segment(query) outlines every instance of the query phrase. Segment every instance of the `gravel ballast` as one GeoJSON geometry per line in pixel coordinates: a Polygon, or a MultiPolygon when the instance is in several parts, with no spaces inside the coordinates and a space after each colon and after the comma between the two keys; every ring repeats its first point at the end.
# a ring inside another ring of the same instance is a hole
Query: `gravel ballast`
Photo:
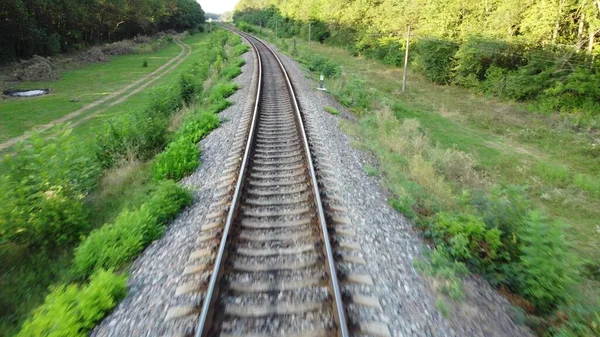
{"type": "MultiPolygon", "coordinates": [[[[357,234],[355,239],[361,246],[362,254],[367,262],[366,268],[374,280],[376,294],[384,310],[379,319],[387,324],[393,337],[421,336],[532,336],[527,328],[514,324],[507,313],[511,305],[485,282],[477,278],[471,278],[464,281],[466,300],[462,303],[448,303],[450,316],[446,319],[437,311],[436,300],[439,295],[430,285],[430,281],[419,274],[413,265],[426,248],[408,220],[388,205],[387,193],[376,177],[367,176],[363,165],[374,162],[371,155],[351,147],[351,139],[339,129],[338,120],[349,113],[330,96],[316,89],[317,83],[305,78],[305,73],[295,62],[280,54],[294,85],[303,113],[312,115],[315,133],[325,140],[329,162],[333,165],[338,181],[338,186],[357,234]],[[325,106],[333,106],[344,113],[334,116],[324,111],[325,106]]],[[[247,99],[253,71],[252,53],[246,53],[241,75],[234,80],[241,87],[229,100],[236,103],[219,114],[223,123],[201,142],[202,151],[201,166],[181,183],[195,191],[194,204],[184,210],[169,227],[162,238],[150,245],[132,265],[128,296],[93,331],[91,336],[105,337],[128,336],[158,336],[163,334],[164,319],[169,307],[176,304],[175,290],[213,196],[213,189],[223,169],[236,129],[247,99]]]]}
{"type": "Polygon", "coordinates": [[[128,296],[92,331],[91,336],[100,337],[116,337],[157,336],[163,329],[164,319],[169,307],[177,304],[175,292],[190,253],[195,247],[195,241],[210,204],[213,200],[213,189],[223,170],[225,160],[229,152],[237,126],[246,102],[253,73],[252,53],[248,52],[242,56],[246,61],[241,74],[233,81],[239,85],[239,90],[227,99],[235,104],[220,113],[221,126],[210,133],[200,144],[202,152],[201,164],[195,172],[181,181],[183,185],[194,191],[194,202],[180,214],[168,227],[163,237],[152,244],[142,253],[132,265],[128,282],[128,296]]]}

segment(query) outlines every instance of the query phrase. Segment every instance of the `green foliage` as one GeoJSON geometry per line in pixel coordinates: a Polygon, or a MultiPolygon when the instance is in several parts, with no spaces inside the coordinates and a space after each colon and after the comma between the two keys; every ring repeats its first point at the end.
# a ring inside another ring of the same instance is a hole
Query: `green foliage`
{"type": "Polygon", "coordinates": [[[165,85],[167,86],[158,87],[153,89],[147,110],[147,114],[153,117],[165,117],[169,116],[180,108],[182,107],[180,88],[174,85],[165,85]]]}
{"type": "Polygon", "coordinates": [[[500,238],[501,232],[497,229],[488,229],[485,223],[479,218],[475,216],[467,214],[460,214],[438,213],[429,228],[431,237],[437,245],[447,248],[448,252],[452,258],[477,266],[481,264],[488,265],[496,258],[502,246],[500,238]]]}
{"type": "Polygon", "coordinates": [[[324,108],[325,111],[333,115],[338,115],[339,113],[340,112],[336,109],[330,106],[328,106],[324,108]]]}
{"type": "Polygon", "coordinates": [[[148,244],[162,235],[166,222],[174,217],[181,208],[191,202],[191,195],[173,181],[160,182],[139,209],[133,210],[125,210],[119,214],[113,224],[107,224],[93,231],[89,235],[75,250],[75,258],[72,270],[75,276],[82,277],[89,275],[100,269],[119,268],[132,259],[148,244]]]}
{"type": "MultiPolygon", "coordinates": [[[[154,218],[154,222],[160,226],[164,226],[169,222],[174,219],[181,209],[191,203],[193,198],[191,192],[175,182],[171,180],[165,180],[158,183],[149,197],[142,207],[148,209],[150,213],[154,218]]],[[[162,229],[160,232],[148,233],[145,239],[149,242],[159,238],[162,233],[162,229]]]]}
{"type": "Polygon", "coordinates": [[[143,68],[147,68],[148,66],[148,61],[147,60],[143,60],[142,68],[143,66],[143,68]]]}
{"type": "Polygon", "coordinates": [[[242,71],[241,71],[239,63],[237,64],[231,64],[224,68],[221,72],[222,77],[226,80],[228,81],[233,79],[240,75],[242,71]]]}
{"type": "Polygon", "coordinates": [[[107,224],[91,232],[87,238],[76,248],[73,270],[74,275],[82,277],[92,274],[96,270],[100,268],[118,268],[138,254],[143,248],[143,243],[144,235],[141,229],[152,221],[152,215],[145,209],[142,211],[125,211],[120,214],[113,224],[107,224]]]}
{"type": "Polygon", "coordinates": [[[77,240],[79,236],[87,227],[87,210],[84,204],[86,195],[95,187],[100,174],[100,167],[87,145],[75,144],[68,131],[62,131],[54,140],[49,142],[39,135],[33,136],[30,140],[19,145],[15,154],[5,158],[6,174],[0,178],[0,188],[4,191],[0,195],[0,241],[12,241],[32,247],[51,248],[77,240]]]}
{"type": "Polygon", "coordinates": [[[222,99],[226,98],[230,96],[237,91],[238,87],[237,83],[221,83],[214,86],[210,91],[208,99],[209,104],[215,103],[222,99]]]}
{"type": "Polygon", "coordinates": [[[109,121],[103,132],[98,135],[98,142],[97,156],[104,167],[110,167],[119,161],[126,158],[149,159],[166,143],[166,132],[168,124],[168,119],[149,114],[150,110],[145,111],[136,111],[119,115],[109,121]]]}
{"type": "Polygon", "coordinates": [[[186,139],[193,143],[195,143],[202,139],[221,124],[217,115],[210,111],[202,111],[187,118],[181,128],[177,133],[175,137],[177,139],[186,139]]]}
{"type": "Polygon", "coordinates": [[[451,82],[453,77],[454,56],[459,48],[456,45],[444,40],[430,39],[419,39],[416,44],[415,52],[417,56],[414,62],[415,67],[422,72],[425,77],[431,81],[440,84],[447,84],[451,82]]]}
{"type": "Polygon", "coordinates": [[[572,253],[565,237],[564,225],[558,222],[550,222],[543,216],[536,212],[532,212],[525,224],[519,231],[519,237],[523,244],[521,248],[522,254],[518,262],[516,269],[519,273],[518,279],[520,291],[541,311],[547,312],[569,299],[573,287],[579,279],[578,263],[574,254],[572,253]]]}
{"type": "Polygon", "coordinates": [[[90,278],[88,285],[80,286],[74,284],[67,286],[60,286],[54,289],[46,298],[44,304],[35,310],[32,317],[25,322],[17,337],[38,337],[87,336],[89,332],[99,320],[103,318],[107,312],[113,308],[126,292],[126,278],[105,270],[100,270],[90,278]]]}
{"type": "Polygon", "coordinates": [[[468,273],[467,267],[462,262],[454,261],[445,250],[437,248],[427,254],[427,259],[416,261],[416,267],[427,274],[435,277],[441,282],[440,287],[443,292],[455,300],[459,300],[464,299],[464,293],[462,289],[462,276],[468,273]]]}
{"type": "Polygon", "coordinates": [[[337,92],[338,100],[345,106],[354,112],[360,115],[369,111],[373,106],[374,94],[367,86],[366,82],[356,78],[351,78],[345,82],[337,92]]]}
{"type": "Polygon", "coordinates": [[[568,169],[564,167],[551,164],[543,161],[539,161],[537,165],[537,174],[541,177],[547,182],[560,187],[565,187],[571,182],[572,178],[570,173],[568,169]]]}
{"type": "Polygon", "coordinates": [[[315,55],[313,55],[308,66],[309,70],[315,72],[322,74],[327,78],[338,78],[341,74],[341,69],[339,65],[331,60],[326,58],[315,55]]]}
{"type": "Polygon", "coordinates": [[[587,192],[596,197],[600,197],[600,178],[596,178],[588,175],[577,174],[574,179],[574,184],[583,190],[587,192]]]}
{"type": "Polygon", "coordinates": [[[200,151],[193,142],[185,138],[181,138],[169,144],[165,150],[157,156],[154,168],[154,175],[157,180],[166,179],[173,179],[178,180],[182,178],[186,175],[192,172],[198,167],[199,163],[200,151]]]}
{"type": "Polygon", "coordinates": [[[249,46],[245,44],[239,44],[234,47],[234,56],[240,56],[244,54],[249,51],[249,46]]]}
{"type": "Polygon", "coordinates": [[[169,3],[151,0],[140,0],[133,3],[125,2],[112,2],[108,6],[96,1],[79,1],[67,3],[57,0],[42,1],[38,0],[31,1],[15,0],[5,5],[0,15],[0,20],[3,24],[0,40],[0,63],[18,58],[28,58],[36,54],[50,56],[62,52],[81,48],[87,45],[117,41],[125,38],[142,34],[154,34],[160,31],[172,29],[180,31],[197,27],[204,22],[204,12],[195,0],[176,0],[169,3]],[[25,39],[29,43],[19,43],[25,39]]]}

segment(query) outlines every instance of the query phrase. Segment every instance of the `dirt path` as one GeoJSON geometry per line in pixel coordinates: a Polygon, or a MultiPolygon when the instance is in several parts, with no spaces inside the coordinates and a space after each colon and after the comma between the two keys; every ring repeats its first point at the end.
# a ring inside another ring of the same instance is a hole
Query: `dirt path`
{"type": "MultiPolygon", "coordinates": [[[[174,40],[181,48],[180,53],[169,61],[152,72],[108,95],[66,115],[54,120],[49,123],[44,125],[37,126],[32,130],[39,131],[44,131],[60,123],[68,121],[95,107],[114,99],[126,92],[129,92],[117,100],[109,104],[110,107],[121,103],[133,95],[139,92],[181,64],[190,55],[192,50],[190,46],[178,40],[174,40]],[[161,72],[166,68],[165,72],[161,72]],[[135,89],[129,90],[135,87],[135,89]]],[[[33,133],[29,131],[24,134],[10,139],[4,142],[0,143],[0,151],[4,150],[20,141],[30,138],[33,133]]],[[[86,120],[108,109],[108,106],[89,115],[73,124],[77,125],[86,120]]]]}

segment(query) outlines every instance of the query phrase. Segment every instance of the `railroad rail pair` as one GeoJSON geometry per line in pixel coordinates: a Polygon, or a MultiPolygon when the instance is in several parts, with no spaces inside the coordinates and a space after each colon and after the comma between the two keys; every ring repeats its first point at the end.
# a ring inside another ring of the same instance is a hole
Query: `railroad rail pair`
{"type": "MultiPolygon", "coordinates": [[[[255,57],[256,74],[251,90],[253,102],[240,122],[225,169],[215,192],[215,199],[197,242],[200,248],[192,253],[183,275],[187,280],[176,291],[177,295],[192,295],[202,306],[190,305],[173,308],[167,315],[168,320],[196,314],[195,337],[224,336],[256,337],[273,336],[310,337],[349,336],[352,331],[369,335],[390,336],[386,324],[374,322],[348,324],[346,316],[347,304],[360,305],[381,310],[378,300],[372,296],[352,295],[350,290],[343,294],[335,260],[364,263],[361,257],[337,254],[335,248],[359,249],[356,244],[334,238],[329,233],[353,235],[352,231],[331,228],[327,223],[350,223],[346,218],[328,214],[324,206],[330,204],[331,200],[322,200],[323,191],[319,188],[324,184],[316,169],[305,123],[294,88],[282,61],[268,45],[248,34],[229,28],[244,37],[251,46],[255,57]]],[[[347,272],[343,275],[345,281],[363,286],[373,286],[370,277],[347,272]]],[[[333,205],[333,212],[346,209],[333,205]]],[[[189,336],[191,331],[185,330],[181,334],[189,336]]]]}

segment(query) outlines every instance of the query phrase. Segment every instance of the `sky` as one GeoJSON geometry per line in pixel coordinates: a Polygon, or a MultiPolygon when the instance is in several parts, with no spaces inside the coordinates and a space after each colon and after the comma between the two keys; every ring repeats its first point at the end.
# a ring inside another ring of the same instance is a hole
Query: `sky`
{"type": "Polygon", "coordinates": [[[233,10],[235,6],[239,0],[197,0],[201,5],[204,12],[215,13],[219,13],[219,14],[224,12],[233,10]]]}

